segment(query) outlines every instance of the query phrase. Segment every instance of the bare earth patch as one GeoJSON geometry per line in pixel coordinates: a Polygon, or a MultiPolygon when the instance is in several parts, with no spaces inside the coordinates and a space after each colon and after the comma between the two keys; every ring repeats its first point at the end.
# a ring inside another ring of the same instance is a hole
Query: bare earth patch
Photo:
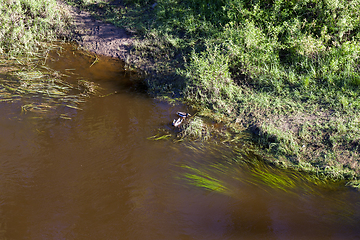
{"type": "Polygon", "coordinates": [[[73,24],[75,28],[76,40],[81,47],[97,54],[118,58],[125,61],[128,56],[129,56],[129,52],[132,47],[134,39],[125,29],[119,28],[109,23],[105,23],[98,20],[91,16],[89,12],[83,11],[71,6],[69,6],[63,3],[60,3],[68,10],[73,19],[73,24]]]}

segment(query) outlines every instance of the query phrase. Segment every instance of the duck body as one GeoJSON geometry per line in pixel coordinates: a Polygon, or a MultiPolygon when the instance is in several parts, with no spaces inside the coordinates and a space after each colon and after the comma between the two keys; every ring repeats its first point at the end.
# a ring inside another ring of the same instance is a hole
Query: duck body
{"type": "Polygon", "coordinates": [[[175,127],[181,126],[180,125],[186,117],[192,116],[188,113],[182,112],[177,112],[177,115],[180,117],[176,120],[177,119],[174,119],[172,125],[175,127]]]}
{"type": "Polygon", "coordinates": [[[180,118],[182,117],[178,118],[176,121],[174,118],[172,125],[175,127],[181,126],[179,125],[183,122],[184,118],[180,118]]]}

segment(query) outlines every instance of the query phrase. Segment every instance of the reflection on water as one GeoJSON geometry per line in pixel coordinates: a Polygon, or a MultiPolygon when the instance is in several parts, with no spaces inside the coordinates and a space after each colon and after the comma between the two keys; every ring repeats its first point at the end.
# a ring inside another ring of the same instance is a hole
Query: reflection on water
{"type": "MultiPolygon", "coordinates": [[[[177,110],[188,110],[182,106],[174,106],[151,99],[145,95],[132,90],[131,78],[123,70],[117,71],[113,62],[101,59],[91,67],[102,66],[89,75],[92,59],[85,62],[67,57],[65,61],[59,60],[59,70],[74,69],[72,75],[99,85],[106,94],[88,96],[78,109],[65,107],[57,111],[66,111],[72,119],[64,119],[30,112],[22,113],[20,102],[8,103],[0,102],[0,239],[355,239],[360,237],[359,223],[360,209],[358,192],[337,185],[325,186],[313,183],[305,177],[286,171],[280,171],[265,165],[254,168],[243,161],[246,157],[243,151],[232,146],[195,142],[174,142],[170,140],[151,141],[147,139],[157,134],[159,129],[172,132],[171,123],[177,110]]],[[[56,61],[47,63],[56,68],[56,61]]]]}

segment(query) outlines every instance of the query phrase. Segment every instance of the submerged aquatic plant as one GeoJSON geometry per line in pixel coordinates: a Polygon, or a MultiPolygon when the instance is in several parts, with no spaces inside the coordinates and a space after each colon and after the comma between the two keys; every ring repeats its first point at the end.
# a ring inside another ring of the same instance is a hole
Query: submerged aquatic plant
{"type": "Polygon", "coordinates": [[[226,183],[215,177],[212,177],[207,171],[203,171],[190,166],[185,165],[181,165],[182,168],[190,171],[190,173],[184,173],[184,179],[186,179],[189,183],[198,187],[204,188],[208,190],[213,191],[224,193],[229,193],[230,189],[228,189],[225,185],[226,183]]]}
{"type": "Polygon", "coordinates": [[[228,195],[235,193],[240,185],[255,186],[259,188],[266,189],[270,188],[274,190],[278,190],[289,193],[296,193],[299,191],[316,193],[316,189],[320,188],[327,189],[337,189],[339,186],[335,181],[311,174],[288,169],[287,170],[268,164],[260,157],[253,152],[238,149],[232,153],[238,152],[231,157],[227,156],[223,161],[213,164],[202,164],[190,165],[184,164],[179,167],[185,170],[180,178],[184,180],[189,184],[198,187],[228,195]]]}
{"type": "Polygon", "coordinates": [[[146,138],[149,140],[153,140],[155,141],[168,139],[172,137],[172,136],[173,135],[169,134],[160,135],[162,134],[157,134],[153,136],[146,138]]]}

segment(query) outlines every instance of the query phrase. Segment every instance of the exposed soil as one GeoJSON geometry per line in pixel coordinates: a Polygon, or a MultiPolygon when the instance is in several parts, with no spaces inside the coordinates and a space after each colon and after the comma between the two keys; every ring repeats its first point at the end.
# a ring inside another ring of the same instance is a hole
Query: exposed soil
{"type": "MultiPolygon", "coordinates": [[[[134,40],[132,35],[125,30],[126,29],[119,28],[109,23],[105,23],[96,19],[90,15],[90,13],[68,5],[64,3],[60,3],[68,10],[73,19],[73,23],[75,35],[75,38],[79,45],[88,50],[97,54],[118,58],[125,61],[128,56],[134,40]]],[[[120,5],[122,1],[113,1],[112,4],[116,4],[120,5]]]]}

